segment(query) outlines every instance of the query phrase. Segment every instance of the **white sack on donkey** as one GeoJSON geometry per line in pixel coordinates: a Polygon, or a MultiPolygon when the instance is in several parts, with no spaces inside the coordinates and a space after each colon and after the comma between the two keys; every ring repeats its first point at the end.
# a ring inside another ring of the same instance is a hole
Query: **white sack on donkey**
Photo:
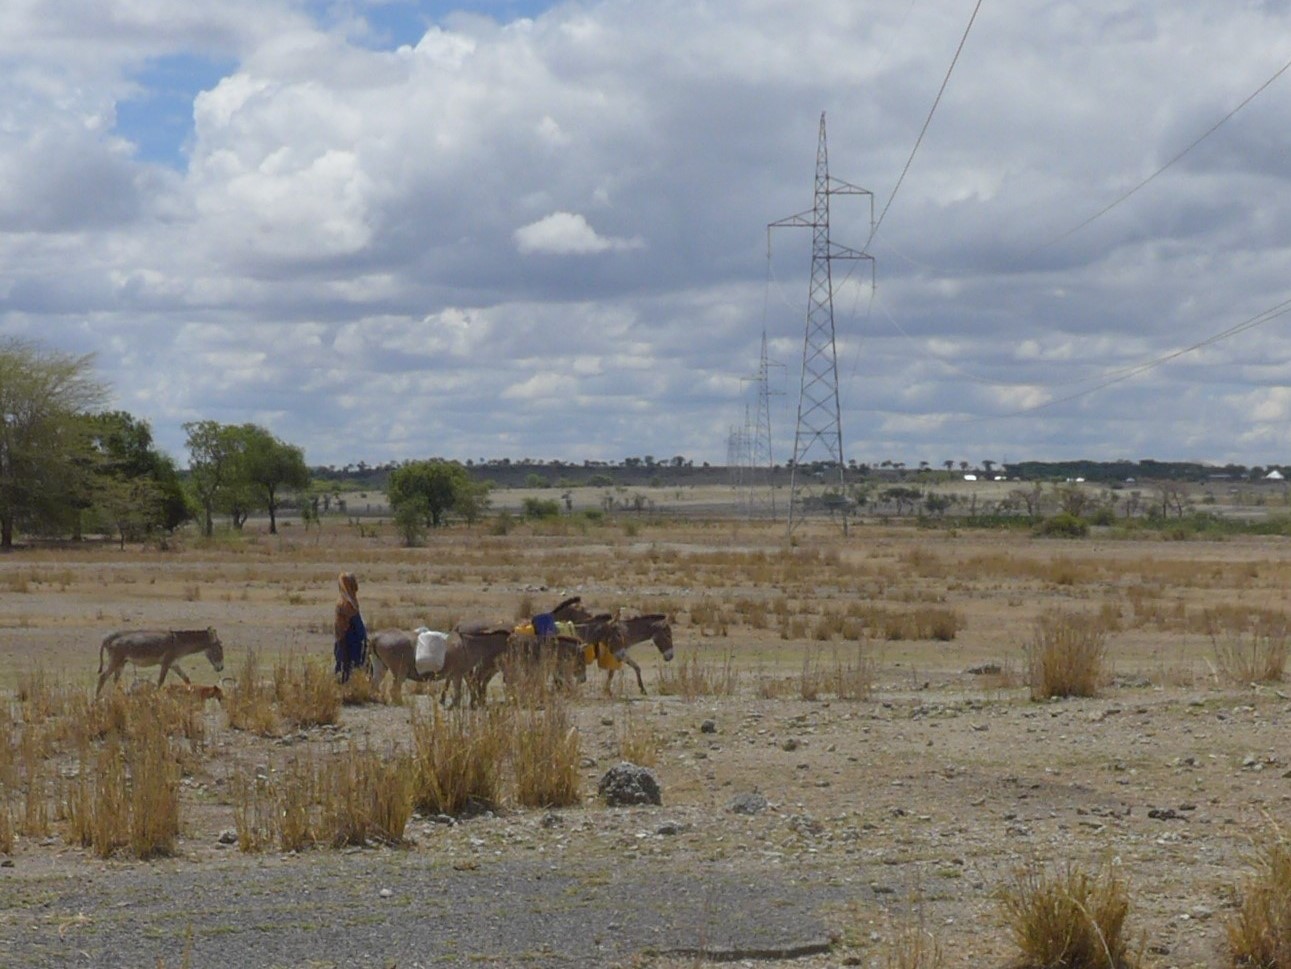
{"type": "Polygon", "coordinates": [[[442,671],[446,657],[448,634],[444,632],[433,631],[424,626],[416,629],[415,668],[419,676],[427,676],[442,671]]]}

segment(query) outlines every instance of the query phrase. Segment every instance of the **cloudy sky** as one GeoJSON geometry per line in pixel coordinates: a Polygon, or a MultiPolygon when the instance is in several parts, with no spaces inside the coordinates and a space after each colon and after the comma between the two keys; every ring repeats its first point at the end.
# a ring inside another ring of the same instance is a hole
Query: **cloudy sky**
{"type": "Polygon", "coordinates": [[[844,454],[861,461],[1008,461],[1073,457],[1285,463],[1291,459],[1291,299],[1291,70],[1291,4],[1286,0],[984,0],[905,0],[615,0],[460,2],[439,0],[6,0],[0,7],[0,333],[95,357],[116,405],[150,421],[159,444],[185,463],[184,421],[259,422],[321,465],[437,456],[619,460],[643,454],[725,462],[730,434],[754,407],[762,331],[770,344],[774,457],[792,456],[803,352],[811,232],[766,224],[811,208],[819,119],[826,113],[831,174],[874,192],[877,232],[861,196],[833,198],[833,240],[874,255],[877,287],[855,262],[833,266],[844,454]]]}

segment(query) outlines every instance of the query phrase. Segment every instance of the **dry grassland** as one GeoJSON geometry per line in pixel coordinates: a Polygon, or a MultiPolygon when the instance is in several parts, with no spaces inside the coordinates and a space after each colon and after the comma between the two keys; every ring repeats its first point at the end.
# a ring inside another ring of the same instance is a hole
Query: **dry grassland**
{"type": "MultiPolygon", "coordinates": [[[[1275,538],[1208,542],[1045,540],[1009,534],[862,525],[846,537],[814,523],[786,546],[782,527],[735,521],[592,521],[578,517],[492,534],[488,526],[435,533],[426,548],[402,549],[392,530],[369,523],[188,541],[171,551],[97,547],[25,550],[0,558],[0,851],[14,862],[1,873],[0,935],[52,939],[50,923],[17,901],[57,874],[169,856],[180,866],[219,867],[238,857],[359,845],[418,852],[462,867],[549,848],[541,818],[554,807],[602,836],[561,840],[562,865],[609,853],[631,866],[778,874],[815,887],[835,948],[792,965],[1002,966],[1020,957],[1028,900],[1020,886],[1084,885],[1105,873],[1124,935],[1114,962],[1155,967],[1235,966],[1234,938],[1256,935],[1245,900],[1279,898],[1250,880],[1285,861],[1268,847],[1291,828],[1291,701],[1280,677],[1285,665],[1291,544],[1275,538]],[[450,627],[465,616],[522,617],[576,593],[595,609],[669,613],[678,655],[666,666],[649,643],[634,648],[650,694],[640,699],[630,670],[607,698],[597,669],[573,697],[507,705],[496,682],[489,713],[470,718],[438,715],[425,686],[407,692],[403,708],[341,695],[328,675],[336,572],[355,570],[368,628],[450,627]],[[217,628],[227,663],[221,678],[199,654],[182,664],[197,684],[222,683],[227,699],[197,707],[140,687],[149,670],[92,702],[101,637],[123,627],[217,628]],[[634,810],[616,831],[596,797],[596,779],[622,757],[655,770],[665,808],[634,810]],[[1079,690],[1038,690],[1033,678],[1048,648],[1075,638],[1097,665],[1070,670],[1079,690]],[[752,817],[727,811],[734,796],[757,790],[770,806],[752,817]],[[434,814],[467,811],[473,803],[494,813],[454,826],[430,823],[434,814]]],[[[169,927],[160,944],[173,966],[206,944],[169,927]]],[[[676,966],[703,960],[639,953],[633,966],[676,966]]],[[[50,945],[76,952],[78,924],[73,919],[50,945]]]]}

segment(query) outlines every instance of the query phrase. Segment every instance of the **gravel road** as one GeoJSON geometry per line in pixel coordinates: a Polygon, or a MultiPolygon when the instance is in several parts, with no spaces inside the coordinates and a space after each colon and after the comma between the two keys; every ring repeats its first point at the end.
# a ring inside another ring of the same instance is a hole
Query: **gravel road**
{"type": "Polygon", "coordinates": [[[794,878],[732,869],[684,870],[649,859],[605,859],[562,866],[547,859],[486,861],[462,870],[426,851],[381,849],[252,858],[231,855],[212,865],[169,860],[148,865],[103,865],[73,874],[24,870],[22,863],[0,871],[0,965],[24,969],[180,967],[397,967],[506,966],[551,967],[639,964],[642,954],[704,954],[716,959],[771,959],[823,950],[829,941],[821,910],[835,890],[794,878]]]}

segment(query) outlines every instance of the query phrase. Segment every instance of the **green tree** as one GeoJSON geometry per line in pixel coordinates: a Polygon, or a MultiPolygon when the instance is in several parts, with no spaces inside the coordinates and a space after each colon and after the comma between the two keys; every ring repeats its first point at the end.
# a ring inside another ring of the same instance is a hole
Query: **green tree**
{"type": "Polygon", "coordinates": [[[246,477],[258,494],[260,504],[267,508],[270,518],[270,534],[276,534],[276,513],[281,504],[281,490],[285,488],[299,490],[309,488],[310,476],[302,448],[282,442],[266,430],[254,425],[244,425],[243,430],[246,437],[243,464],[246,477]]]}
{"type": "Polygon", "coordinates": [[[84,457],[85,438],[82,418],[101,404],[106,390],[91,374],[92,357],[71,355],[49,350],[30,342],[11,338],[0,340],[0,550],[11,550],[16,526],[21,522],[40,526],[68,512],[75,483],[83,477],[76,460],[84,457]]]}
{"type": "Polygon", "coordinates": [[[244,442],[238,428],[209,420],[184,423],[190,457],[189,468],[189,484],[203,514],[203,534],[209,538],[213,533],[213,517],[216,507],[237,509],[239,502],[234,493],[240,482],[241,464],[244,442]]]}
{"type": "Polygon", "coordinates": [[[392,508],[398,514],[401,506],[420,498],[425,502],[416,507],[428,526],[438,527],[443,523],[448,512],[459,508],[459,504],[478,503],[478,485],[474,484],[467,470],[458,462],[439,459],[406,462],[390,472],[386,492],[392,508]]]}
{"type": "Polygon", "coordinates": [[[150,424],[124,411],[111,411],[89,416],[87,423],[92,452],[96,459],[93,505],[98,514],[117,530],[122,546],[127,539],[138,538],[159,528],[170,532],[194,516],[173,459],[154,447],[150,424]]]}
{"type": "Polygon", "coordinates": [[[454,509],[463,519],[468,524],[474,525],[485,514],[491,503],[490,493],[491,487],[487,482],[478,482],[472,479],[468,478],[465,486],[455,498],[454,509]]]}

